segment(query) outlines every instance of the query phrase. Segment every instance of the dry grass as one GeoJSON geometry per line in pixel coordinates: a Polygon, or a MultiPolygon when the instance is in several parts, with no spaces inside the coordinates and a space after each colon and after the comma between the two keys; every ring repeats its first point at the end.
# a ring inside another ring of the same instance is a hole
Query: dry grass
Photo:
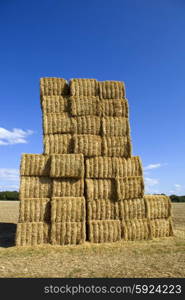
{"type": "MultiPolygon", "coordinates": [[[[86,243],[82,245],[74,246],[53,246],[49,245],[33,247],[22,247],[0,248],[0,277],[146,277],[185,277],[185,270],[184,266],[185,262],[185,204],[182,203],[172,204],[175,226],[175,237],[156,239],[147,241],[129,242],[120,241],[115,243],[95,244],[86,243]]],[[[18,216],[18,202],[6,202],[0,201],[0,222],[16,223],[18,216]]],[[[9,232],[4,231],[4,234],[9,234],[9,232]]]]}

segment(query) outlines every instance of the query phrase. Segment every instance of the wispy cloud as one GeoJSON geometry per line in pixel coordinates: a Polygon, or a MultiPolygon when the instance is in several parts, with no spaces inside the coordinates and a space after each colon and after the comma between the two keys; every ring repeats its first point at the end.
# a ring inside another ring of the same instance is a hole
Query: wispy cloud
{"type": "Polygon", "coordinates": [[[1,180],[11,181],[15,181],[19,180],[19,170],[17,169],[1,168],[0,169],[0,180],[3,181],[1,180]]]}
{"type": "Polygon", "coordinates": [[[19,189],[19,185],[0,185],[0,191],[6,191],[9,190],[7,191],[14,190],[18,190],[19,189]]]}
{"type": "Polygon", "coordinates": [[[32,130],[28,130],[24,131],[25,130],[15,128],[11,131],[4,128],[0,127],[0,146],[16,144],[25,143],[27,143],[26,137],[32,134],[33,134],[33,132],[32,130]]]}
{"type": "Polygon", "coordinates": [[[161,163],[157,163],[155,164],[150,164],[145,167],[144,166],[144,170],[149,170],[159,168],[163,165],[161,163]]]}
{"type": "Polygon", "coordinates": [[[154,178],[145,177],[145,184],[148,186],[153,186],[159,184],[159,180],[154,178]]]}

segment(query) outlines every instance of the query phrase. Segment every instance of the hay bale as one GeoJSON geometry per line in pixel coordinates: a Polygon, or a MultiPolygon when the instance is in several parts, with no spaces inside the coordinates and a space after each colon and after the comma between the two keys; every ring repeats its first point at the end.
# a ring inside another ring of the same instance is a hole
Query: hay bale
{"type": "Polygon", "coordinates": [[[138,156],[134,156],[130,158],[126,159],[127,158],[113,157],[100,156],[98,157],[87,158],[85,161],[86,173],[86,177],[89,178],[113,178],[117,177],[138,176],[142,176],[143,174],[142,170],[142,166],[140,158],[138,156]]]}
{"type": "Polygon", "coordinates": [[[67,133],[74,133],[76,130],[76,121],[74,118],[70,117],[68,113],[62,113],[64,114],[59,113],[53,114],[54,113],[50,113],[48,114],[44,114],[43,117],[43,130],[44,134],[48,134],[67,133]]]}
{"type": "Polygon", "coordinates": [[[50,223],[51,214],[50,199],[51,198],[23,198],[20,202],[19,217],[19,221],[20,223],[29,222],[43,222],[50,223]]]}
{"type": "Polygon", "coordinates": [[[84,180],[82,179],[75,179],[69,178],[71,179],[65,178],[60,178],[56,179],[57,178],[53,179],[52,190],[52,197],[80,197],[84,195],[84,180]]]}
{"type": "Polygon", "coordinates": [[[85,222],[60,222],[58,223],[52,223],[51,228],[51,243],[54,245],[72,245],[81,244],[85,242],[86,238],[86,229],[85,222]]]}
{"type": "Polygon", "coordinates": [[[73,148],[72,137],[70,134],[50,134],[48,135],[44,135],[44,153],[47,154],[65,154],[73,152],[73,148]]]}
{"type": "Polygon", "coordinates": [[[85,222],[86,218],[86,207],[85,198],[83,197],[53,197],[51,203],[51,222],[85,222]]]}
{"type": "Polygon", "coordinates": [[[74,117],[75,123],[76,121],[75,133],[78,134],[84,134],[99,135],[100,133],[101,125],[101,121],[100,117],[96,116],[77,116],[79,117],[74,117]]]}
{"type": "Polygon", "coordinates": [[[21,161],[20,171],[20,175],[25,176],[49,176],[50,172],[50,157],[49,155],[35,154],[22,154],[21,161]]]}
{"type": "Polygon", "coordinates": [[[49,224],[42,222],[31,222],[27,223],[19,223],[17,224],[16,239],[16,246],[34,246],[42,244],[45,244],[50,242],[50,224],[49,224]]]}
{"type": "Polygon", "coordinates": [[[173,231],[172,220],[170,216],[169,218],[163,219],[157,219],[149,220],[151,229],[151,232],[152,238],[166,237],[173,236],[173,231]]]}
{"type": "Polygon", "coordinates": [[[103,82],[99,82],[99,94],[101,99],[116,99],[125,98],[125,87],[123,82],[119,81],[101,81],[103,82]]]}
{"type": "Polygon", "coordinates": [[[114,136],[130,136],[130,130],[128,118],[120,117],[103,117],[102,120],[102,134],[105,136],[113,137],[114,136]]]}
{"type": "Polygon", "coordinates": [[[98,94],[98,84],[97,80],[93,79],[72,79],[70,82],[70,95],[73,96],[87,96],[85,97],[92,96],[97,96],[98,94]]]}
{"type": "Polygon", "coordinates": [[[69,93],[69,88],[66,80],[62,78],[50,77],[46,77],[48,78],[40,78],[40,93],[41,97],[44,96],[62,95],[68,95],[69,93]]]}
{"type": "Polygon", "coordinates": [[[53,177],[64,177],[83,178],[84,176],[84,159],[83,154],[55,154],[51,156],[51,163],[50,176],[53,177]]]}
{"type": "Polygon", "coordinates": [[[119,219],[119,215],[116,216],[115,213],[116,210],[115,209],[116,202],[113,200],[108,199],[104,200],[104,199],[99,200],[99,199],[97,200],[87,201],[87,217],[88,221],[95,220],[110,220],[119,219]]]}
{"type": "Polygon", "coordinates": [[[69,100],[69,96],[42,96],[41,99],[41,108],[43,112],[43,114],[54,113],[64,113],[69,111],[70,102],[69,100]]]}
{"type": "Polygon", "coordinates": [[[121,221],[121,236],[123,240],[127,241],[146,240],[151,239],[151,232],[150,225],[148,219],[131,219],[133,220],[121,221]]]}
{"type": "Polygon", "coordinates": [[[51,180],[49,177],[39,176],[23,176],[21,177],[20,186],[20,192],[19,196],[20,200],[24,199],[25,198],[49,198],[51,195],[51,180]]]}
{"type": "Polygon", "coordinates": [[[141,176],[130,177],[116,178],[116,189],[117,199],[120,200],[128,199],[141,198],[144,196],[144,184],[143,177],[141,176]]]}
{"type": "Polygon", "coordinates": [[[98,220],[94,221],[89,221],[88,224],[88,238],[90,242],[95,243],[101,243],[110,242],[108,243],[119,241],[121,238],[121,230],[120,221],[118,220],[105,220],[101,221],[98,220]]]}
{"type": "Polygon", "coordinates": [[[74,116],[88,116],[86,115],[95,116],[99,116],[101,115],[100,102],[98,97],[92,97],[94,96],[89,97],[81,96],[72,96],[71,98],[70,96],[71,114],[74,116]]]}
{"type": "Polygon", "coordinates": [[[106,156],[115,157],[124,157],[126,158],[131,157],[131,141],[129,137],[125,136],[121,137],[103,137],[102,140],[102,155],[106,156]]]}
{"type": "Polygon", "coordinates": [[[101,155],[102,147],[102,139],[100,136],[94,135],[75,135],[73,136],[74,146],[74,153],[81,153],[85,155],[86,156],[96,156],[101,155]]]}
{"type": "Polygon", "coordinates": [[[101,199],[115,199],[116,194],[115,185],[115,181],[111,179],[85,179],[86,187],[86,188],[85,192],[87,201],[89,201],[101,199]]]}
{"type": "Polygon", "coordinates": [[[171,216],[171,202],[169,197],[164,195],[145,195],[144,198],[147,208],[147,217],[151,219],[154,219],[167,218],[171,216]]]}
{"type": "Polygon", "coordinates": [[[123,117],[128,118],[129,114],[128,102],[127,99],[110,99],[106,100],[104,99],[100,102],[101,106],[101,116],[106,117],[106,116],[119,117],[123,117]]]}
{"type": "Polygon", "coordinates": [[[115,210],[114,215],[121,220],[139,219],[143,219],[147,218],[147,212],[145,202],[143,198],[138,198],[136,199],[128,199],[120,201],[115,202],[115,210]]]}

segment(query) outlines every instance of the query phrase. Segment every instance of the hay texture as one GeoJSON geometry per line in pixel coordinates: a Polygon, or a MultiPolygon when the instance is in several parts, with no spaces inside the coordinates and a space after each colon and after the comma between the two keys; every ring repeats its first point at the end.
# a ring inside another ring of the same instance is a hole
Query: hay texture
{"type": "Polygon", "coordinates": [[[76,124],[76,120],[68,115],[68,113],[64,113],[62,114],[58,113],[54,114],[52,113],[48,113],[50,114],[44,114],[43,117],[43,133],[46,134],[68,133],[73,133],[76,131],[75,129],[77,125],[76,124]]]}
{"type": "Polygon", "coordinates": [[[51,194],[51,180],[49,177],[39,176],[41,177],[35,176],[23,176],[21,177],[20,186],[20,193],[19,197],[21,201],[22,199],[26,198],[50,198],[51,194]]]}
{"type": "Polygon", "coordinates": [[[169,197],[164,195],[145,195],[144,198],[146,203],[147,209],[147,217],[150,219],[154,219],[167,218],[171,216],[171,202],[169,197]]]}
{"type": "Polygon", "coordinates": [[[103,117],[102,120],[102,132],[104,136],[112,137],[115,136],[128,136],[128,138],[130,134],[130,130],[128,118],[118,117],[103,117]]]}
{"type": "Polygon", "coordinates": [[[123,157],[127,158],[131,157],[131,141],[129,137],[125,136],[121,137],[103,137],[102,140],[102,155],[106,156],[115,157],[123,157]]]}
{"type": "Polygon", "coordinates": [[[29,222],[43,222],[50,223],[51,215],[50,198],[25,198],[20,201],[19,220],[20,223],[29,222]]]}
{"type": "Polygon", "coordinates": [[[72,116],[100,116],[101,114],[100,101],[98,97],[92,96],[87,96],[89,97],[83,96],[74,96],[70,97],[70,112],[72,116]]]}
{"type": "Polygon", "coordinates": [[[49,176],[50,172],[50,157],[49,155],[35,154],[22,154],[21,160],[20,173],[21,176],[49,176]]]}
{"type": "Polygon", "coordinates": [[[133,220],[121,221],[121,236],[123,240],[128,241],[146,240],[151,239],[151,232],[150,225],[148,219],[131,219],[133,220]]]}
{"type": "Polygon", "coordinates": [[[108,157],[98,156],[100,157],[87,158],[85,162],[86,172],[86,177],[89,178],[110,178],[121,177],[138,176],[142,176],[143,172],[142,170],[142,166],[140,158],[138,156],[134,156],[130,158],[127,159],[118,157],[108,157]]]}
{"type": "Polygon", "coordinates": [[[86,207],[85,198],[83,197],[53,197],[51,201],[51,222],[85,222],[86,220],[86,207]]]}
{"type": "Polygon", "coordinates": [[[70,92],[69,91],[68,85],[66,80],[62,78],[50,77],[46,78],[41,78],[40,81],[40,91],[41,97],[44,96],[53,96],[66,95],[70,92]]]}
{"type": "Polygon", "coordinates": [[[163,219],[156,219],[150,220],[151,234],[152,238],[156,238],[165,237],[173,236],[173,231],[172,220],[170,216],[169,218],[163,219]]]}
{"type": "Polygon", "coordinates": [[[99,82],[99,95],[101,99],[118,99],[125,98],[125,90],[124,83],[120,81],[101,81],[103,82],[99,82]]]}
{"type": "Polygon", "coordinates": [[[49,243],[50,241],[50,224],[49,224],[42,222],[31,222],[27,223],[19,223],[17,224],[16,241],[16,246],[34,246],[42,244],[49,243]]]}
{"type": "Polygon", "coordinates": [[[41,107],[43,114],[56,113],[64,113],[69,111],[70,102],[69,97],[70,96],[45,96],[41,97],[41,107]]]}
{"type": "Polygon", "coordinates": [[[64,178],[54,178],[52,182],[52,197],[82,197],[84,194],[84,179],[64,178]]]}
{"type": "Polygon", "coordinates": [[[99,85],[98,84],[97,80],[93,79],[72,79],[70,82],[70,95],[73,96],[87,96],[85,97],[92,96],[98,96],[99,85]]]}
{"type": "Polygon", "coordinates": [[[116,202],[113,200],[105,199],[107,200],[100,199],[102,200],[97,199],[99,200],[95,200],[89,201],[87,203],[87,217],[88,221],[95,220],[110,220],[119,219],[118,217],[116,218],[115,210],[115,206],[116,202]]]}
{"type": "Polygon", "coordinates": [[[101,221],[98,220],[94,221],[89,221],[88,224],[88,238],[90,242],[95,243],[101,243],[110,242],[108,243],[119,241],[121,238],[121,230],[120,221],[118,220],[107,220],[101,221]]]}
{"type": "Polygon", "coordinates": [[[100,102],[100,106],[101,116],[105,117],[109,116],[116,117],[123,117],[128,118],[129,114],[128,102],[127,99],[107,99],[109,100],[102,99],[100,102]]]}
{"type": "Polygon", "coordinates": [[[130,177],[116,178],[116,191],[117,199],[120,200],[128,199],[141,198],[144,196],[144,184],[143,177],[141,176],[138,176],[134,177],[130,177]]]}
{"type": "Polygon", "coordinates": [[[115,180],[109,179],[86,179],[85,182],[86,190],[85,192],[87,201],[91,201],[101,199],[114,199],[116,195],[115,182],[115,180]]]}
{"type": "Polygon", "coordinates": [[[49,135],[44,135],[44,153],[47,154],[65,154],[73,152],[73,148],[72,137],[70,134],[47,134],[49,135]]]}
{"type": "Polygon", "coordinates": [[[97,156],[101,155],[102,149],[102,140],[100,136],[94,135],[75,135],[73,136],[74,144],[74,153],[81,153],[85,156],[97,156]]]}
{"type": "Polygon", "coordinates": [[[78,134],[82,134],[99,135],[100,133],[101,125],[101,121],[100,117],[96,116],[80,116],[78,117],[74,117],[75,123],[76,121],[75,133],[78,134]]]}
{"type": "Polygon", "coordinates": [[[51,228],[51,243],[54,245],[74,245],[84,243],[86,239],[86,229],[85,222],[62,222],[58,223],[52,223],[51,228]]]}
{"type": "Polygon", "coordinates": [[[62,177],[66,178],[70,177],[75,178],[83,178],[84,176],[84,156],[81,154],[61,154],[56,155],[52,155],[51,158],[51,163],[50,176],[53,177],[62,177]]]}

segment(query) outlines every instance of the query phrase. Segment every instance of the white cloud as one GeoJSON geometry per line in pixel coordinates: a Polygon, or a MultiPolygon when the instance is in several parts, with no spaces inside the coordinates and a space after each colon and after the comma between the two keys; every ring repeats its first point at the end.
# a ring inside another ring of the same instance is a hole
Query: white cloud
{"type": "Polygon", "coordinates": [[[144,170],[149,170],[158,168],[162,166],[161,163],[156,163],[158,164],[149,164],[148,166],[144,167],[144,170]]]}
{"type": "Polygon", "coordinates": [[[145,184],[148,186],[153,186],[159,184],[159,180],[154,178],[145,177],[145,184]]]}
{"type": "Polygon", "coordinates": [[[0,168],[0,180],[3,181],[1,180],[10,181],[18,181],[19,179],[19,171],[20,170],[16,169],[0,168]]]}
{"type": "Polygon", "coordinates": [[[28,130],[24,131],[25,130],[15,128],[11,131],[8,130],[4,128],[0,127],[0,145],[9,145],[23,143],[27,143],[26,137],[30,135],[34,133],[33,132],[32,130],[28,130]]]}
{"type": "Polygon", "coordinates": [[[174,184],[174,187],[179,190],[180,188],[181,190],[181,185],[179,184],[174,184]]]}
{"type": "Polygon", "coordinates": [[[0,191],[4,191],[9,190],[7,191],[12,190],[19,190],[19,185],[0,185],[0,191]]]}

